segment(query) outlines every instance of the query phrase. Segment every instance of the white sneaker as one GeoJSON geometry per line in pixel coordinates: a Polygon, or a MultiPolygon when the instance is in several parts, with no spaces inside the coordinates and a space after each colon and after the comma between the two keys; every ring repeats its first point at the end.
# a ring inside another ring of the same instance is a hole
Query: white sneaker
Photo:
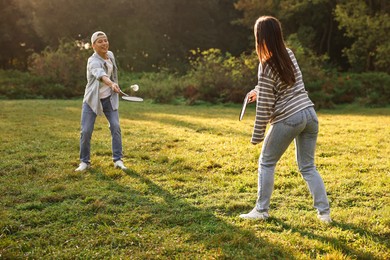
{"type": "Polygon", "coordinates": [[[332,222],[332,220],[329,214],[325,214],[323,215],[317,215],[318,218],[321,222],[326,223],[328,224],[332,222]]]}
{"type": "Polygon", "coordinates": [[[253,208],[252,211],[247,214],[243,214],[239,215],[240,218],[247,219],[262,220],[266,220],[269,216],[270,215],[266,212],[260,212],[255,209],[257,208],[253,208]]]}
{"type": "Polygon", "coordinates": [[[123,161],[119,160],[115,162],[114,165],[115,168],[119,168],[123,170],[126,170],[127,169],[124,165],[123,161]]]}
{"type": "Polygon", "coordinates": [[[82,162],[78,165],[80,166],[74,170],[77,172],[81,172],[84,171],[89,168],[90,168],[90,165],[84,162],[82,162]]]}

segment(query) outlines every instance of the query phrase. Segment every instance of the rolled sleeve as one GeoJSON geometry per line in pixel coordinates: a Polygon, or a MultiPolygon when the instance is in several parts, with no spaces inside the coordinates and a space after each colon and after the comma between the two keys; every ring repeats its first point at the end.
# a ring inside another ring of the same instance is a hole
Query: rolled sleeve
{"type": "Polygon", "coordinates": [[[101,81],[101,79],[103,76],[107,76],[107,75],[106,71],[102,68],[102,64],[99,62],[95,61],[91,61],[89,65],[89,70],[92,76],[98,80],[101,81]]]}

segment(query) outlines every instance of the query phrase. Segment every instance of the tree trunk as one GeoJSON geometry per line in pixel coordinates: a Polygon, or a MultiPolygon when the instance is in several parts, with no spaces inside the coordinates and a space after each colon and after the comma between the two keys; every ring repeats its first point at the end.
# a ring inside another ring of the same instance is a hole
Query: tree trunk
{"type": "Polygon", "coordinates": [[[334,21],[333,20],[333,16],[330,16],[329,19],[329,30],[327,42],[327,51],[328,55],[330,55],[331,47],[331,42],[333,31],[333,25],[334,21]]]}

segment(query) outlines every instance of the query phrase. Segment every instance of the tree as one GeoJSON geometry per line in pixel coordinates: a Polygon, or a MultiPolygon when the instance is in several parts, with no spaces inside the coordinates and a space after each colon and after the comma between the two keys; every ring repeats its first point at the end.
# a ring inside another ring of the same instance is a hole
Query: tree
{"type": "Polygon", "coordinates": [[[245,25],[249,28],[253,28],[254,22],[259,16],[266,15],[271,15],[276,17],[282,22],[285,38],[292,34],[295,34],[304,47],[314,51],[318,55],[327,55],[333,63],[344,66],[345,60],[342,56],[342,50],[349,41],[343,34],[333,16],[333,12],[338,0],[303,0],[299,1],[293,0],[238,0],[234,7],[243,12],[243,17],[239,22],[245,25]]]}
{"type": "Polygon", "coordinates": [[[34,50],[42,48],[41,42],[30,25],[30,21],[28,19],[19,9],[17,3],[13,0],[0,0],[0,45],[2,46],[0,50],[0,68],[5,69],[15,68],[23,70],[27,68],[27,58],[34,50]]]}
{"type": "Polygon", "coordinates": [[[24,10],[24,14],[32,20],[34,30],[43,40],[46,44],[52,47],[57,47],[62,38],[69,38],[89,42],[90,35],[97,30],[102,30],[106,32],[111,43],[110,47],[116,54],[121,67],[130,70],[142,71],[147,70],[155,70],[162,66],[173,66],[178,63],[177,67],[181,67],[187,56],[190,49],[200,48],[204,49],[215,47],[238,55],[247,47],[246,27],[231,24],[231,20],[236,20],[240,13],[235,10],[233,4],[235,0],[162,0],[114,0],[110,1],[96,0],[86,0],[82,1],[76,0],[13,0],[18,2],[20,10],[24,10]]]}
{"type": "Polygon", "coordinates": [[[351,0],[338,4],[335,10],[336,20],[340,23],[339,27],[345,29],[346,35],[354,40],[352,45],[344,48],[344,52],[353,70],[358,72],[367,71],[382,71],[390,73],[390,43],[388,33],[390,30],[390,19],[389,15],[390,5],[388,1],[384,0],[373,0],[369,1],[355,0],[351,0]]]}

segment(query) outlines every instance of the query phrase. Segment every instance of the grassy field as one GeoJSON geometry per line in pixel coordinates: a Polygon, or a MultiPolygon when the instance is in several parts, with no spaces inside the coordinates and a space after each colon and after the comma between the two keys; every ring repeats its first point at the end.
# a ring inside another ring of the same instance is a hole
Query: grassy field
{"type": "Polygon", "coordinates": [[[237,215],[250,211],[255,204],[257,185],[257,162],[261,147],[249,144],[255,108],[251,105],[244,121],[238,122],[239,105],[221,106],[180,106],[121,102],[120,113],[125,156],[124,160],[129,169],[125,172],[113,168],[109,129],[104,117],[98,117],[92,141],[92,169],[84,173],[74,173],[78,163],[81,100],[66,101],[60,100],[21,101],[0,101],[0,233],[0,259],[72,259],[76,258],[97,259],[105,258],[124,259],[390,259],[390,108],[368,109],[351,106],[319,111],[320,129],[316,161],[328,192],[334,221],[330,226],[317,221],[308,188],[297,170],[294,158],[294,146],[290,146],[277,168],[269,221],[264,222],[241,220],[237,215]]]}

